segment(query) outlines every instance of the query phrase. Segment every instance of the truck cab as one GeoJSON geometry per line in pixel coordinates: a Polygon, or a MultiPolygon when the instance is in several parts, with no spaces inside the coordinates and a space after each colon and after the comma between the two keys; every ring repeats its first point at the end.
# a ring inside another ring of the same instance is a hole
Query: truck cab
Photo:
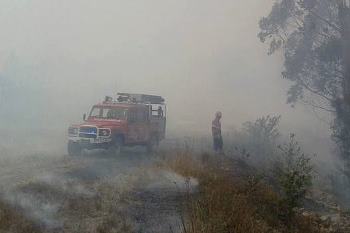
{"type": "Polygon", "coordinates": [[[112,153],[119,153],[121,148],[125,146],[132,146],[141,145],[146,146],[148,151],[152,151],[154,147],[158,145],[161,140],[165,138],[166,122],[166,105],[164,99],[160,96],[140,94],[118,93],[117,101],[110,97],[106,97],[102,103],[93,105],[88,116],[84,115],[84,122],[79,124],[74,124],[69,127],[68,132],[68,155],[75,155],[81,154],[82,150],[100,149],[104,149],[108,150],[112,153]]]}

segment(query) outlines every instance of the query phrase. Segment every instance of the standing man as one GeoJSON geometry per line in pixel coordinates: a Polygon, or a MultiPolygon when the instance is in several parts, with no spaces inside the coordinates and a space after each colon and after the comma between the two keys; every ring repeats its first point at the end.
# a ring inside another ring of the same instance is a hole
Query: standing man
{"type": "Polygon", "coordinates": [[[222,113],[218,111],[215,115],[215,119],[212,122],[212,131],[213,141],[214,151],[218,153],[223,153],[223,141],[221,131],[221,123],[220,121],[222,117],[222,113]]]}

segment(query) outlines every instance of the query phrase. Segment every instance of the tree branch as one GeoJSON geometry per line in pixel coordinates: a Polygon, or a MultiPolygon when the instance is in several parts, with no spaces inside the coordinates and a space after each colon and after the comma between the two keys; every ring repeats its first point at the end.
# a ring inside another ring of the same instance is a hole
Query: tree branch
{"type": "Polygon", "coordinates": [[[322,94],[318,91],[313,89],[306,84],[303,80],[299,78],[298,81],[300,81],[300,83],[304,88],[312,93],[317,95],[323,98],[329,102],[330,102],[334,101],[330,98],[322,94]]]}
{"type": "Polygon", "coordinates": [[[309,13],[322,21],[326,23],[331,27],[339,32],[343,31],[342,30],[341,27],[338,26],[327,19],[326,19],[319,15],[315,12],[311,10],[308,12],[311,12],[309,13]]]}
{"type": "Polygon", "coordinates": [[[304,100],[301,99],[300,101],[304,104],[308,105],[314,108],[321,109],[321,110],[333,113],[337,112],[336,111],[322,106],[320,105],[315,104],[311,102],[304,100]]]}

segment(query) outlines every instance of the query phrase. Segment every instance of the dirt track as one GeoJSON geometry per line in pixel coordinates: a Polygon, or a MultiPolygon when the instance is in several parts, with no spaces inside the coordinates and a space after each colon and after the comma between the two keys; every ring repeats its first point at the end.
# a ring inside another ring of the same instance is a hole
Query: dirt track
{"type": "Polygon", "coordinates": [[[6,159],[2,158],[0,165],[0,190],[3,201],[14,207],[18,207],[25,215],[45,232],[177,232],[180,228],[180,220],[179,206],[187,186],[184,178],[174,173],[158,168],[159,159],[154,155],[145,154],[143,148],[127,149],[120,155],[116,156],[104,154],[100,152],[92,152],[79,157],[70,157],[66,155],[54,155],[36,154],[6,159]]]}

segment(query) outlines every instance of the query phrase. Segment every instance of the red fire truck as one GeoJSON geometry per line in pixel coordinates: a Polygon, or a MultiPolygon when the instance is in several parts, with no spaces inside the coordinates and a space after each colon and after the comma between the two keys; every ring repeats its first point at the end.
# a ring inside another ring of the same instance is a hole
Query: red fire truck
{"type": "Polygon", "coordinates": [[[166,121],[166,107],[165,100],[160,96],[140,94],[118,93],[118,97],[116,100],[107,96],[102,103],[94,105],[87,118],[84,113],[84,122],[80,124],[71,125],[68,130],[68,155],[79,155],[85,149],[105,149],[110,151],[110,153],[119,153],[122,147],[126,146],[145,145],[150,152],[165,137],[166,121]]]}

